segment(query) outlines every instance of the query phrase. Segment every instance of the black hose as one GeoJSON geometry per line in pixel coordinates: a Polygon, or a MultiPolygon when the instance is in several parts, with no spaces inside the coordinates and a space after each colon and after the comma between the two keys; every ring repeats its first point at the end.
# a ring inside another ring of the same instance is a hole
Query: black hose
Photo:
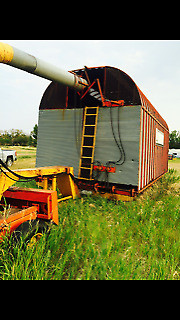
{"type": "Polygon", "coordinates": [[[120,123],[119,114],[119,106],[118,109],[118,128],[119,144],[116,138],[115,131],[114,133],[113,120],[112,113],[112,109],[110,106],[110,118],[112,133],[116,144],[120,152],[120,156],[119,160],[115,161],[108,161],[107,164],[109,164],[122,165],[125,161],[125,153],[122,143],[120,133],[120,126],[119,121],[120,123]],[[123,157],[123,160],[124,161],[120,162],[122,159],[123,157]]]}
{"type": "MultiPolygon", "coordinates": [[[[14,176],[19,179],[23,179],[26,181],[20,181],[23,182],[27,182],[27,180],[29,181],[34,180],[34,179],[39,177],[39,175],[31,177],[22,176],[16,173],[9,168],[8,167],[0,158],[0,165],[6,169],[8,171],[14,176]]],[[[19,180],[15,180],[9,176],[2,170],[2,167],[1,170],[6,176],[12,180],[17,182],[19,180]]]]}

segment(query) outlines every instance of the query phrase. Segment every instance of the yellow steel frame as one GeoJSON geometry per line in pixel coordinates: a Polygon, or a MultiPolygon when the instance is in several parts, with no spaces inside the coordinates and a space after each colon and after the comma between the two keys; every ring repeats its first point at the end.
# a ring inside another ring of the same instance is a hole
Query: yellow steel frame
{"type": "MultiPolygon", "coordinates": [[[[59,200],[65,200],[65,198],[73,198],[73,199],[80,196],[78,188],[75,184],[71,176],[73,175],[73,167],[55,166],[51,167],[45,167],[30,169],[14,170],[13,172],[18,174],[22,176],[23,177],[32,177],[36,176],[41,177],[43,189],[47,190],[49,185],[49,178],[53,179],[52,180],[51,189],[55,191],[57,186],[58,187],[63,197],[63,198],[59,200]]],[[[0,178],[0,201],[2,197],[4,192],[10,187],[18,181],[19,181],[19,178],[13,175],[14,174],[8,171],[4,170],[3,170],[6,174],[2,173],[1,171],[0,178]]]]}

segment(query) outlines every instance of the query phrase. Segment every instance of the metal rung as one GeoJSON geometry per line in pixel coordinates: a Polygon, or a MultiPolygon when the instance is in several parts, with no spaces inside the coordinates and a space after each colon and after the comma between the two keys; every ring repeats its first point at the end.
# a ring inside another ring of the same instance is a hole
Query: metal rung
{"type": "Polygon", "coordinates": [[[87,159],[91,159],[93,157],[82,156],[81,159],[85,159],[83,158],[87,159]]]}
{"type": "MultiPolygon", "coordinates": [[[[87,107],[88,111],[90,109],[98,109],[98,107],[87,107]]],[[[91,90],[91,89],[90,88],[90,90],[91,90]]]]}
{"type": "Polygon", "coordinates": [[[89,137],[94,138],[96,136],[92,135],[84,135],[84,137],[89,137]]]}
{"type": "Polygon", "coordinates": [[[93,146],[87,146],[83,145],[83,148],[93,148],[93,146]]]}

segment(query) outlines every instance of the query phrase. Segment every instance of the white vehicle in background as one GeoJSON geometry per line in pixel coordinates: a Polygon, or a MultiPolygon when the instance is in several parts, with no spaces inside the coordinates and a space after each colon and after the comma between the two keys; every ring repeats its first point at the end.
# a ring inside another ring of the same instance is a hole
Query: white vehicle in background
{"type": "Polygon", "coordinates": [[[0,148],[0,158],[5,164],[6,162],[6,165],[10,167],[11,165],[12,167],[13,162],[17,160],[17,152],[14,150],[4,150],[0,148]]]}
{"type": "Polygon", "coordinates": [[[170,153],[173,157],[174,158],[180,158],[180,149],[170,149],[169,151],[169,155],[170,153]]]}

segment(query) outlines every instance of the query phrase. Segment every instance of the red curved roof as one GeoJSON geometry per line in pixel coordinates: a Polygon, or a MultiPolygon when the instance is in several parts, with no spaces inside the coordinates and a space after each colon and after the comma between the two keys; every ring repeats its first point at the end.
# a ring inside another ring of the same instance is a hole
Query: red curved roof
{"type": "MultiPolygon", "coordinates": [[[[148,112],[160,122],[168,131],[169,129],[167,124],[155,108],[142,92],[136,84],[131,77],[121,70],[116,68],[107,66],[97,67],[74,70],[72,72],[88,80],[91,84],[97,79],[99,79],[100,84],[103,96],[105,99],[114,101],[123,100],[125,106],[137,105],[141,105],[148,112]]],[[[52,82],[47,89],[44,94],[41,101],[40,105],[40,109],[47,109],[82,108],[86,106],[91,106],[93,107],[97,105],[101,106],[102,102],[101,98],[96,98],[99,92],[99,88],[97,82],[93,85],[93,89],[98,93],[95,95],[89,93],[85,95],[84,99],[80,100],[80,94],[75,92],[74,90],[62,85],[52,82]]]]}

